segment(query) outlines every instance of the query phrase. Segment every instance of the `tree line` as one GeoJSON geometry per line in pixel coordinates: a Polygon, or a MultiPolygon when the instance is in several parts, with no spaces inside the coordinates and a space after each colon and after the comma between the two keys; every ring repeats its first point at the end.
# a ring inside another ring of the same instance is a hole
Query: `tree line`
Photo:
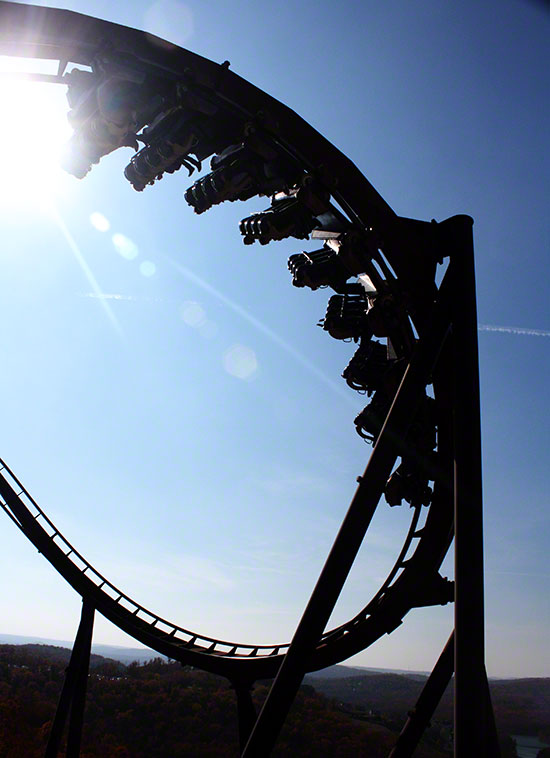
{"type": "MultiPolygon", "coordinates": [[[[94,656],[89,675],[81,758],[235,758],[239,753],[238,745],[236,695],[225,679],[157,658],[147,663],[125,665],[117,661],[94,656]]],[[[0,645],[0,758],[42,758],[63,683],[70,651],[45,645],[0,645]]],[[[356,758],[360,754],[373,758],[386,758],[402,725],[378,713],[372,716],[356,708],[349,709],[317,692],[307,683],[300,690],[273,754],[273,758],[356,758]]],[[[444,758],[451,755],[451,729],[443,723],[440,730],[436,728],[417,752],[419,758],[444,758]]],[[[259,683],[252,692],[256,707],[260,708],[268,690],[268,683],[259,683]]],[[[507,745],[505,758],[515,757],[512,745],[507,745]]]]}

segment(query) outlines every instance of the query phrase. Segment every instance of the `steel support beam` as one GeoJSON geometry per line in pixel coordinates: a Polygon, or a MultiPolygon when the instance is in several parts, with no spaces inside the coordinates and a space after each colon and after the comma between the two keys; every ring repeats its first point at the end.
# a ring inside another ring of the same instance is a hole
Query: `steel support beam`
{"type": "Polygon", "coordinates": [[[242,753],[249,738],[257,718],[257,713],[252,698],[253,683],[240,681],[231,683],[236,693],[237,699],[239,738],[240,752],[242,753]]]}
{"type": "Polygon", "coordinates": [[[57,758],[58,756],[65,725],[70,711],[66,758],[79,758],[87,682],[89,667],[95,609],[89,602],[84,599],[80,623],[75,640],[63,687],[54,719],[45,753],[45,758],[57,758]]]}
{"type": "Polygon", "coordinates": [[[452,334],[454,394],[453,398],[454,458],[455,550],[455,758],[468,758],[473,755],[493,758],[500,753],[490,726],[492,718],[485,665],[482,483],[479,373],[475,273],[472,227],[474,221],[467,216],[456,216],[445,223],[454,271],[453,282],[452,334]]]}
{"type": "Polygon", "coordinates": [[[395,746],[389,754],[389,758],[411,758],[423,734],[428,727],[431,718],[445,691],[452,677],[454,668],[454,631],[448,641],[428,679],[425,684],[423,689],[413,710],[409,712],[409,717],[399,736],[395,746]]]}
{"type": "Polygon", "coordinates": [[[418,408],[435,362],[449,328],[449,307],[446,281],[440,287],[440,299],[434,309],[431,330],[418,343],[367,466],[315,588],[243,753],[243,758],[264,758],[270,754],[306,671],[309,660],[327,624],[373,516],[398,453],[399,441],[403,439],[418,408]]]}

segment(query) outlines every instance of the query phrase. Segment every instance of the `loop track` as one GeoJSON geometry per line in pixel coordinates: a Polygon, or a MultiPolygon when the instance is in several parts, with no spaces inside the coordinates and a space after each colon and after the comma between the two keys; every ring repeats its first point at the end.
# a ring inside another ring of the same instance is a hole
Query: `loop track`
{"type": "MultiPolygon", "coordinates": [[[[367,274],[373,288],[398,304],[399,322],[391,328],[391,345],[406,364],[412,359],[417,341],[428,335],[439,294],[434,281],[436,264],[447,252],[440,250],[438,225],[398,217],[352,162],[290,109],[222,66],[145,33],[67,11],[0,2],[0,54],[59,60],[59,74],[41,79],[65,84],[68,62],[114,71],[136,78],[138,72],[163,93],[177,90],[179,102],[190,103],[196,121],[201,113],[199,131],[215,144],[217,135],[206,128],[208,111],[227,121],[238,138],[255,142],[250,135],[258,134],[282,159],[282,165],[292,173],[298,165],[302,197],[314,220],[313,236],[327,241],[341,234],[356,234],[364,246],[360,272],[367,274]]],[[[0,477],[1,505],[5,512],[70,585],[109,620],[142,643],[171,658],[231,678],[251,681],[276,675],[289,644],[251,645],[215,639],[189,630],[158,616],[130,598],[93,567],[61,533],[4,463],[0,477]]],[[[374,598],[352,620],[323,634],[308,665],[311,671],[346,659],[396,628],[410,608],[447,602],[453,597],[449,584],[437,574],[453,535],[453,507],[447,470],[452,437],[451,386],[445,345],[432,371],[437,431],[437,466],[446,470],[432,476],[435,490],[423,525],[420,529],[422,505],[415,504],[409,531],[393,568],[374,598]]],[[[267,215],[242,221],[249,241],[289,236],[267,215]]],[[[298,196],[290,194],[278,201],[291,214],[298,196]]],[[[145,158],[134,165],[132,176],[152,165],[145,158]]],[[[187,165],[189,153],[182,149],[178,165],[187,165]]],[[[166,155],[156,147],[155,157],[166,155]]],[[[223,178],[232,174],[225,166],[223,178]]],[[[168,171],[179,167],[166,163],[168,171]]],[[[396,443],[395,456],[401,455],[396,443]]],[[[210,193],[214,180],[207,185],[210,193]]]]}

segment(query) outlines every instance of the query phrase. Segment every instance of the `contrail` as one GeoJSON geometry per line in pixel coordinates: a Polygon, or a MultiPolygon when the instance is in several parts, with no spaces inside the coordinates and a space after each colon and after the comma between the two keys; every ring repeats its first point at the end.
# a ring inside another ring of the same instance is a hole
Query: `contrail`
{"type": "Polygon", "coordinates": [[[89,293],[82,293],[81,296],[84,297],[102,300],[129,301],[134,302],[154,302],[163,303],[167,301],[164,298],[154,297],[130,295],[126,295],[115,293],[91,292],[89,293]]]}
{"type": "Polygon", "coordinates": [[[485,324],[478,324],[478,331],[496,332],[507,333],[511,334],[544,337],[550,337],[550,330],[545,330],[531,329],[518,327],[508,326],[489,325],[485,324]]]}
{"type": "Polygon", "coordinates": [[[50,211],[54,219],[87,279],[93,290],[93,296],[99,299],[100,303],[106,314],[119,336],[123,337],[123,332],[110,306],[103,296],[100,286],[81,252],[79,247],[64,222],[57,209],[52,203],[50,207],[50,211]]]}
{"type": "Polygon", "coordinates": [[[487,574],[495,575],[499,575],[522,576],[529,577],[546,579],[550,579],[550,574],[541,573],[525,572],[506,571],[486,570],[487,574]]]}
{"type": "MultiPolygon", "coordinates": [[[[170,263],[188,278],[223,302],[276,342],[282,347],[298,358],[297,352],[287,343],[266,326],[260,322],[242,307],[230,300],[220,292],[188,269],[170,259],[170,263]]],[[[482,324],[478,324],[478,331],[494,332],[543,337],[550,337],[550,330],[542,330],[517,327],[482,324]]],[[[81,296],[103,300],[154,302],[166,302],[164,298],[129,295],[112,293],[92,292],[94,293],[85,293],[81,296]]]]}
{"type": "Polygon", "coordinates": [[[353,406],[357,408],[357,402],[347,393],[345,389],[332,380],[321,370],[275,332],[240,305],[229,298],[220,291],[204,280],[189,269],[166,255],[166,260],[183,276],[217,299],[243,318],[264,335],[290,355],[309,372],[353,406]]]}

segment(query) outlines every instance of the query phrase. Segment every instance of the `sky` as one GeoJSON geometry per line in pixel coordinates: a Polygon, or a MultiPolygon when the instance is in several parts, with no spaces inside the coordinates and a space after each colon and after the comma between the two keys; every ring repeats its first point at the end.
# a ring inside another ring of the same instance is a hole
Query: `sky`
{"type": "MultiPolygon", "coordinates": [[[[182,170],[137,194],[121,174],[132,153],[124,148],[103,159],[82,182],[61,172],[56,164],[56,147],[69,136],[63,86],[39,84],[11,86],[2,82],[0,221],[2,229],[0,296],[1,403],[0,454],[62,532],[103,574],[144,606],[195,632],[241,642],[280,643],[290,640],[372,449],[355,434],[353,419],[365,403],[339,376],[355,350],[315,327],[325,311],[327,292],[293,289],[286,263],[289,254],[318,247],[314,241],[287,240],[264,247],[241,245],[238,220],[267,205],[265,199],[222,205],[196,217],[182,198],[191,181],[182,170]]],[[[75,0],[56,5],[151,32],[218,62],[231,60],[231,69],[298,112],[354,162],[400,216],[430,220],[467,212],[475,221],[483,438],[487,668],[491,676],[550,676],[549,511],[550,472],[547,386],[550,364],[549,250],[550,14],[542,4],[525,0],[462,0],[303,2],[269,3],[165,0],[114,4],[97,0],[75,0]]],[[[0,522],[1,633],[72,640],[79,622],[80,600],[7,518],[0,522]]],[[[336,625],[356,614],[377,590],[397,557],[411,515],[408,506],[391,509],[382,502],[330,623],[336,625]]],[[[357,666],[431,670],[452,628],[452,606],[411,611],[400,628],[351,660],[357,666]]],[[[99,616],[94,641],[132,646],[136,643],[99,616]]],[[[452,578],[452,560],[441,571],[452,578]]]]}

